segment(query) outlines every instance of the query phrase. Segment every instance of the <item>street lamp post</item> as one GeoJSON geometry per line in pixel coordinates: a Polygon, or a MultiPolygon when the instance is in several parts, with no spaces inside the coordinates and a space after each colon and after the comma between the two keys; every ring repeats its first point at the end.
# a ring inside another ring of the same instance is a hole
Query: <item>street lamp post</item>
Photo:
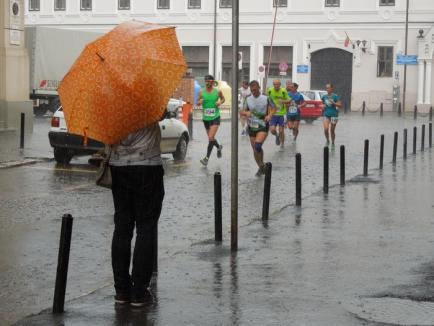
{"type": "MultiPolygon", "coordinates": [[[[409,7],[409,0],[407,0],[406,3],[406,15],[405,34],[405,55],[407,55],[408,47],[408,27],[409,7]]],[[[403,87],[403,96],[402,109],[403,115],[404,117],[406,102],[406,86],[407,68],[407,64],[404,64],[404,68],[403,87]]]]}

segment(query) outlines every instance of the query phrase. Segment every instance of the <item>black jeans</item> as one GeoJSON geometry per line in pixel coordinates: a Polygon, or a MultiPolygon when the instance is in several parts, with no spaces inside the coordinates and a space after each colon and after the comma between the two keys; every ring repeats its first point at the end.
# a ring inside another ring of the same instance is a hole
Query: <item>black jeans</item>
{"type": "Polygon", "coordinates": [[[164,195],[164,185],[163,181],[164,171],[163,166],[127,166],[117,167],[111,166],[112,178],[112,191],[115,211],[114,220],[115,225],[112,243],[112,265],[116,292],[136,296],[141,296],[149,285],[153,273],[155,244],[158,220],[161,212],[164,195]],[[133,257],[132,275],[129,273],[131,257],[131,242],[133,235],[134,227],[136,227],[136,240],[133,257]]]}

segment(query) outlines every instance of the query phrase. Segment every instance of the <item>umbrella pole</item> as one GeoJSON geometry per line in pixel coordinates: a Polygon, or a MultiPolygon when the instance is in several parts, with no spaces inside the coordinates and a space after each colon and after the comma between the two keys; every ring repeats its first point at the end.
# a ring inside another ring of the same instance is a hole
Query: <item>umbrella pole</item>
{"type": "Polygon", "coordinates": [[[238,82],[239,78],[238,61],[239,39],[239,0],[233,0],[232,11],[232,91],[231,114],[231,127],[232,132],[231,137],[231,251],[238,251],[238,82]]]}

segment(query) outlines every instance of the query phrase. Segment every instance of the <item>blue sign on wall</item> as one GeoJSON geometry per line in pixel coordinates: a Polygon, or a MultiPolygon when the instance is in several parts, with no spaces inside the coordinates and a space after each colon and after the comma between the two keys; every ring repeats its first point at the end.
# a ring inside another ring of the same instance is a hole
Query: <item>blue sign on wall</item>
{"type": "Polygon", "coordinates": [[[297,73],[308,73],[309,69],[309,66],[307,65],[297,65],[297,73]]]}
{"type": "Polygon", "coordinates": [[[403,64],[412,65],[417,65],[418,63],[417,58],[418,60],[418,56],[416,55],[405,55],[397,54],[396,59],[396,63],[399,65],[405,65],[403,64]]]}

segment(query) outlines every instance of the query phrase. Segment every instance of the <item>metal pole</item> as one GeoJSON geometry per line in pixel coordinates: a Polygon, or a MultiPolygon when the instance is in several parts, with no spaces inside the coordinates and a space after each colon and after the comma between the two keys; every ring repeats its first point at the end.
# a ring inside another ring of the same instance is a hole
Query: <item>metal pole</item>
{"type": "Polygon", "coordinates": [[[383,169],[384,150],[384,144],[385,136],[383,135],[381,135],[380,144],[380,158],[379,169],[383,169]]]}
{"type": "Polygon", "coordinates": [[[220,242],[222,241],[222,192],[221,179],[221,175],[218,171],[214,175],[214,196],[215,218],[215,241],[220,242]]]}
{"type": "Polygon", "coordinates": [[[398,109],[398,116],[401,116],[402,115],[401,111],[402,113],[402,104],[403,103],[399,102],[398,109]]]}
{"type": "Polygon", "coordinates": [[[429,123],[429,146],[431,149],[432,145],[432,123],[429,123]]]}
{"type": "Polygon", "coordinates": [[[217,0],[215,0],[214,3],[214,23],[213,48],[213,74],[215,78],[217,78],[216,73],[216,58],[217,48],[216,50],[217,44],[217,0]]]}
{"type": "Polygon", "coordinates": [[[363,175],[366,176],[368,175],[368,169],[369,151],[369,141],[367,138],[364,143],[364,160],[363,175]]]}
{"type": "Polygon", "coordinates": [[[66,289],[69,260],[70,249],[73,219],[70,214],[65,214],[62,218],[61,232],[58,256],[58,261],[56,277],[55,285],[55,289],[53,303],[53,313],[60,313],[64,312],[64,306],[66,289]]]}
{"type": "Polygon", "coordinates": [[[425,124],[422,125],[421,138],[421,151],[424,151],[425,143],[425,124]]]}
{"type": "Polygon", "coordinates": [[[380,108],[380,116],[383,117],[383,104],[381,101],[380,108]]]}
{"type": "Polygon", "coordinates": [[[406,160],[407,158],[407,144],[408,132],[406,128],[405,127],[403,134],[403,159],[406,160]]]}
{"type": "Polygon", "coordinates": [[[414,127],[413,130],[413,154],[416,154],[416,150],[417,138],[417,127],[414,127]]]}
{"type": "MultiPolygon", "coordinates": [[[[277,11],[278,7],[276,3],[274,19],[273,23],[272,34],[270,45],[270,49],[268,58],[267,67],[267,71],[263,88],[263,92],[265,93],[267,88],[268,77],[270,69],[271,59],[273,45],[275,29],[277,15],[277,11]]],[[[273,0],[273,2],[274,4],[276,0],[273,0]]]]}
{"type": "Polygon", "coordinates": [[[302,185],[301,172],[301,154],[299,153],[297,153],[295,159],[296,157],[296,206],[301,206],[302,201],[301,194],[302,185]]]}
{"type": "Polygon", "coordinates": [[[417,116],[418,110],[417,109],[417,105],[415,105],[414,108],[414,120],[417,120],[417,116]]]}
{"type": "Polygon", "coordinates": [[[324,193],[328,193],[329,185],[329,150],[327,146],[324,147],[323,156],[324,161],[323,172],[323,189],[324,193]]]}
{"type": "Polygon", "coordinates": [[[429,112],[429,121],[432,121],[433,109],[433,108],[431,105],[429,112]]]}
{"type": "Polygon", "coordinates": [[[263,204],[262,219],[264,220],[268,220],[269,214],[270,197],[271,187],[271,185],[272,163],[268,162],[265,165],[265,174],[264,185],[263,204]]]}
{"type": "Polygon", "coordinates": [[[343,186],[345,185],[345,147],[346,146],[342,145],[340,147],[340,185],[343,186]]]}
{"type": "Polygon", "coordinates": [[[25,128],[25,113],[21,113],[20,134],[20,148],[22,149],[24,148],[24,144],[25,128]]]}
{"type": "Polygon", "coordinates": [[[363,102],[362,107],[362,115],[365,115],[366,104],[364,100],[363,102]]]}
{"type": "Polygon", "coordinates": [[[193,112],[189,112],[188,117],[188,126],[189,136],[192,141],[193,139],[193,112]]]}
{"type": "Polygon", "coordinates": [[[233,0],[232,13],[232,76],[233,76],[232,80],[231,127],[232,131],[231,138],[231,251],[238,251],[238,109],[237,111],[238,103],[238,82],[239,78],[238,61],[239,39],[239,0],[233,0]]]}
{"type": "Polygon", "coordinates": [[[397,153],[398,136],[398,132],[394,132],[393,149],[393,163],[396,163],[397,153]]]}
{"type": "MultiPolygon", "coordinates": [[[[408,29],[409,9],[409,0],[407,0],[406,3],[406,14],[405,33],[405,55],[407,55],[408,47],[408,29]]],[[[406,99],[406,88],[407,70],[407,66],[408,65],[404,64],[404,68],[403,87],[403,97],[402,108],[402,112],[405,113],[406,99]]]]}

